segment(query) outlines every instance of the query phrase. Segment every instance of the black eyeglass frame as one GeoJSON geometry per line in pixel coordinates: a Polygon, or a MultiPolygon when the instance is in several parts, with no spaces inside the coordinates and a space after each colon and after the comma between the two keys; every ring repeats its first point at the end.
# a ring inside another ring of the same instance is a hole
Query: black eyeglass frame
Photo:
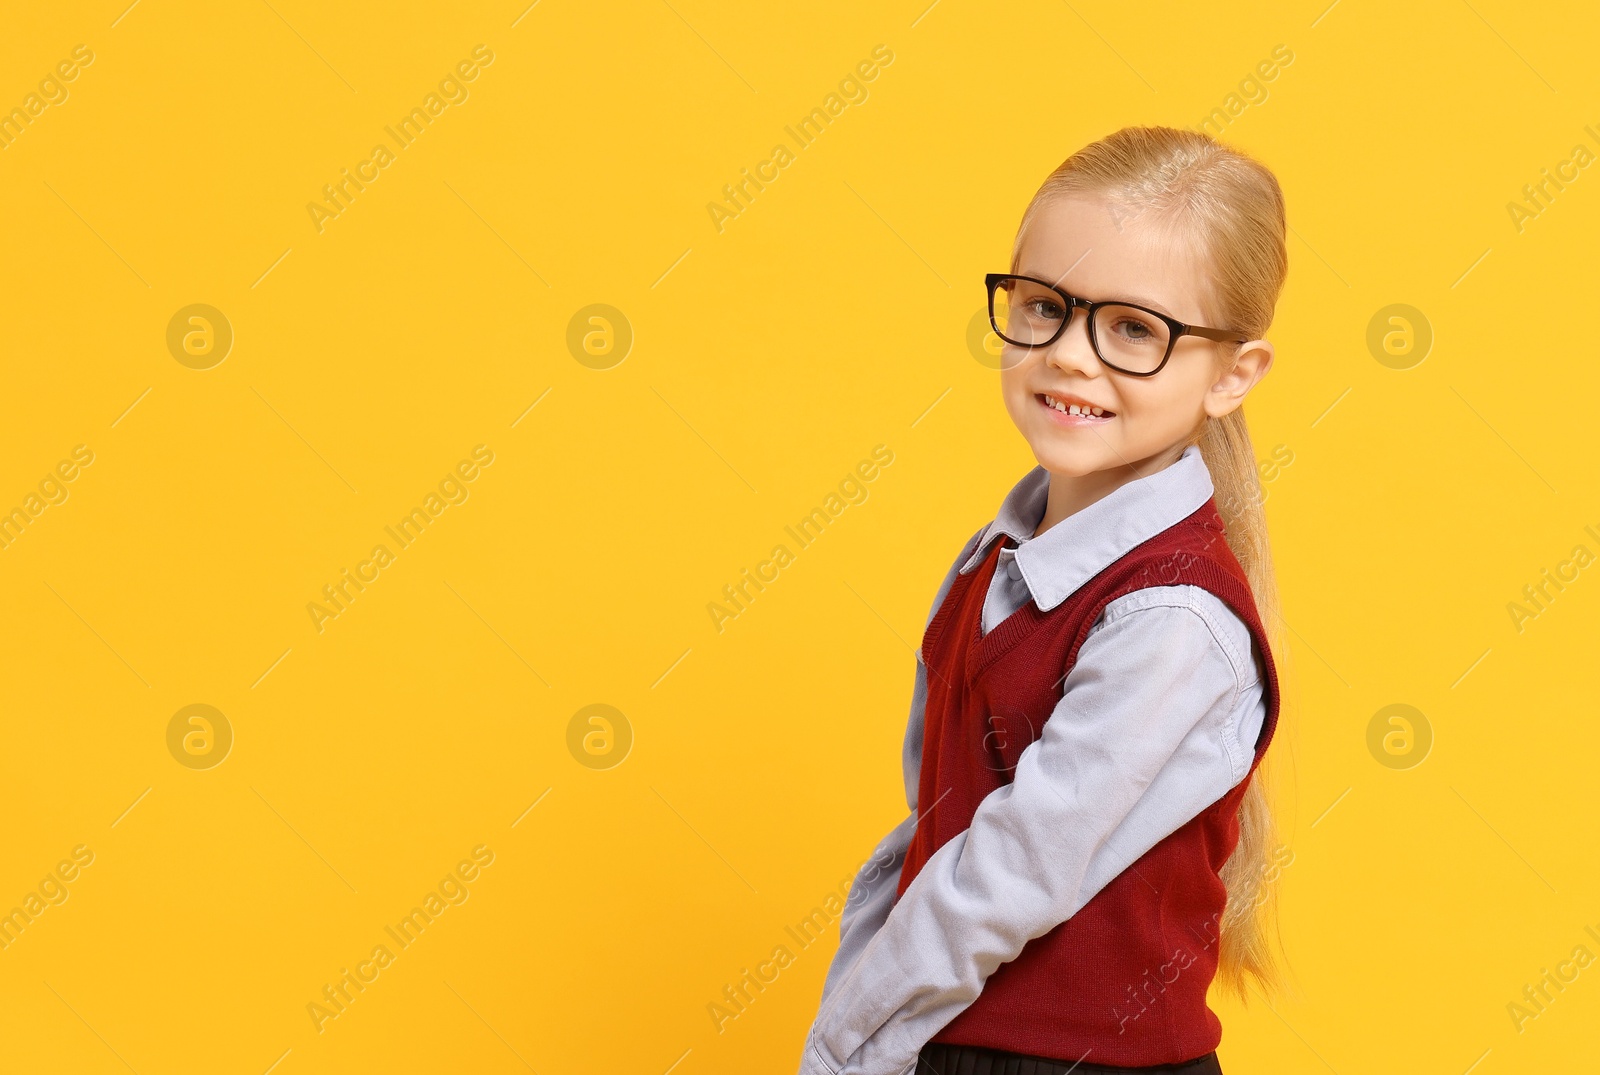
{"type": "Polygon", "coordinates": [[[1186,324],[1158,311],[1128,301],[1112,300],[1093,302],[1071,295],[1049,282],[1019,274],[988,273],[985,278],[991,327],[1004,342],[1017,346],[1032,348],[1051,346],[1071,324],[1073,308],[1085,310],[1089,340],[1096,357],[1107,367],[1130,376],[1145,377],[1153,376],[1163,370],[1180,336],[1191,335],[1221,342],[1249,342],[1236,331],[1210,328],[1186,324]],[[1170,330],[1166,351],[1155,368],[1146,372],[1126,370],[1105,359],[1099,347],[1095,331],[1095,314],[1098,309],[1109,306],[1128,307],[1148,314],[1164,322],[1170,330]],[[997,288],[1006,280],[1024,280],[1047,288],[1061,298],[1067,312],[1057,330],[1047,341],[1026,343],[1010,339],[1000,330],[994,310],[994,299],[997,288]]]}

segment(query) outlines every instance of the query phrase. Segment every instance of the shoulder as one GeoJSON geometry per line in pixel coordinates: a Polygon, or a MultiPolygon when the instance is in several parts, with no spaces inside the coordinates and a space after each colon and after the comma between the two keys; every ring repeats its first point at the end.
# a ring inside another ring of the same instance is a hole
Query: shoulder
{"type": "Polygon", "coordinates": [[[1116,624],[1115,634],[1125,644],[1134,640],[1173,654],[1182,653],[1225,667],[1240,692],[1260,681],[1250,628],[1224,601],[1203,587],[1190,584],[1144,587],[1108,601],[1084,643],[1116,624]]]}
{"type": "Polygon", "coordinates": [[[1079,651],[1079,663],[1094,668],[1090,674],[1125,683],[1142,683],[1160,707],[1173,709],[1174,720],[1186,713],[1219,741],[1233,784],[1246,776],[1266,713],[1267,701],[1263,670],[1249,627],[1218,597],[1198,585],[1183,584],[1139,589],[1107,603],[1079,651]]]}
{"type": "Polygon", "coordinates": [[[963,566],[972,556],[981,543],[985,535],[994,524],[990,522],[986,522],[964,541],[954,559],[949,566],[941,590],[941,595],[948,590],[953,581],[960,573],[963,566]]]}
{"type": "Polygon", "coordinates": [[[954,560],[950,565],[937,591],[928,615],[928,621],[931,622],[953,585],[960,572],[962,565],[970,558],[984,535],[992,524],[986,522],[964,542],[954,560]]]}
{"type": "Polygon", "coordinates": [[[952,570],[957,570],[973,553],[983,537],[995,523],[991,520],[982,524],[963,544],[952,566],[952,570]]]}

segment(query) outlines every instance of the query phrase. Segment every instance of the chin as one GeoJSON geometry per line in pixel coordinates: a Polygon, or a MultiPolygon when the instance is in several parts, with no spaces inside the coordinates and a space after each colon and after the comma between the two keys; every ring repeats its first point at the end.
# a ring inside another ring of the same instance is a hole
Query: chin
{"type": "Polygon", "coordinates": [[[1043,445],[1031,445],[1035,458],[1040,465],[1053,474],[1058,474],[1067,477],[1083,477],[1106,469],[1109,465],[1108,460],[1115,459],[1115,453],[1105,446],[1074,448],[1057,443],[1043,445]]]}

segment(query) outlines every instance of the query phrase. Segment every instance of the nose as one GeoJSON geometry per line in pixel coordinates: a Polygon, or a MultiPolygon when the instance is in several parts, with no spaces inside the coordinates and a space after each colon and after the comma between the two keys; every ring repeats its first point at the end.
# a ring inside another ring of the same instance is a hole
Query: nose
{"type": "Polygon", "coordinates": [[[1070,310],[1068,323],[1058,338],[1044,350],[1044,362],[1065,373],[1077,373],[1090,378],[1100,376],[1101,364],[1093,349],[1089,337],[1089,320],[1085,311],[1075,308],[1070,310]]]}

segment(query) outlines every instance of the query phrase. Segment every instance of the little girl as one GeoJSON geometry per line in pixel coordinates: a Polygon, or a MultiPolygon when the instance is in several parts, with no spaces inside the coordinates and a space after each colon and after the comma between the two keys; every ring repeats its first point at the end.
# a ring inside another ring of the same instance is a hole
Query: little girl
{"type": "Polygon", "coordinates": [[[1270,988],[1278,978],[1264,930],[1272,820],[1255,774],[1275,731],[1280,696],[1272,643],[1276,600],[1254,456],[1240,404],[1274,359],[1266,334],[1287,269],[1281,188],[1264,166],[1200,133],[1156,127],[1123,129],[1074,153],[1048,177],[1022,216],[1008,273],[987,276],[991,325],[1003,344],[1001,387],[1006,410],[1039,461],[957,555],[935,599],[919,655],[903,761],[909,813],[857,875],[841,923],[841,940],[801,1062],[801,1075],[1075,1075],[1135,1071],[1217,1075],[1221,1024],[1205,1000],[1214,976],[1243,997],[1246,973],[1270,988]]]}

